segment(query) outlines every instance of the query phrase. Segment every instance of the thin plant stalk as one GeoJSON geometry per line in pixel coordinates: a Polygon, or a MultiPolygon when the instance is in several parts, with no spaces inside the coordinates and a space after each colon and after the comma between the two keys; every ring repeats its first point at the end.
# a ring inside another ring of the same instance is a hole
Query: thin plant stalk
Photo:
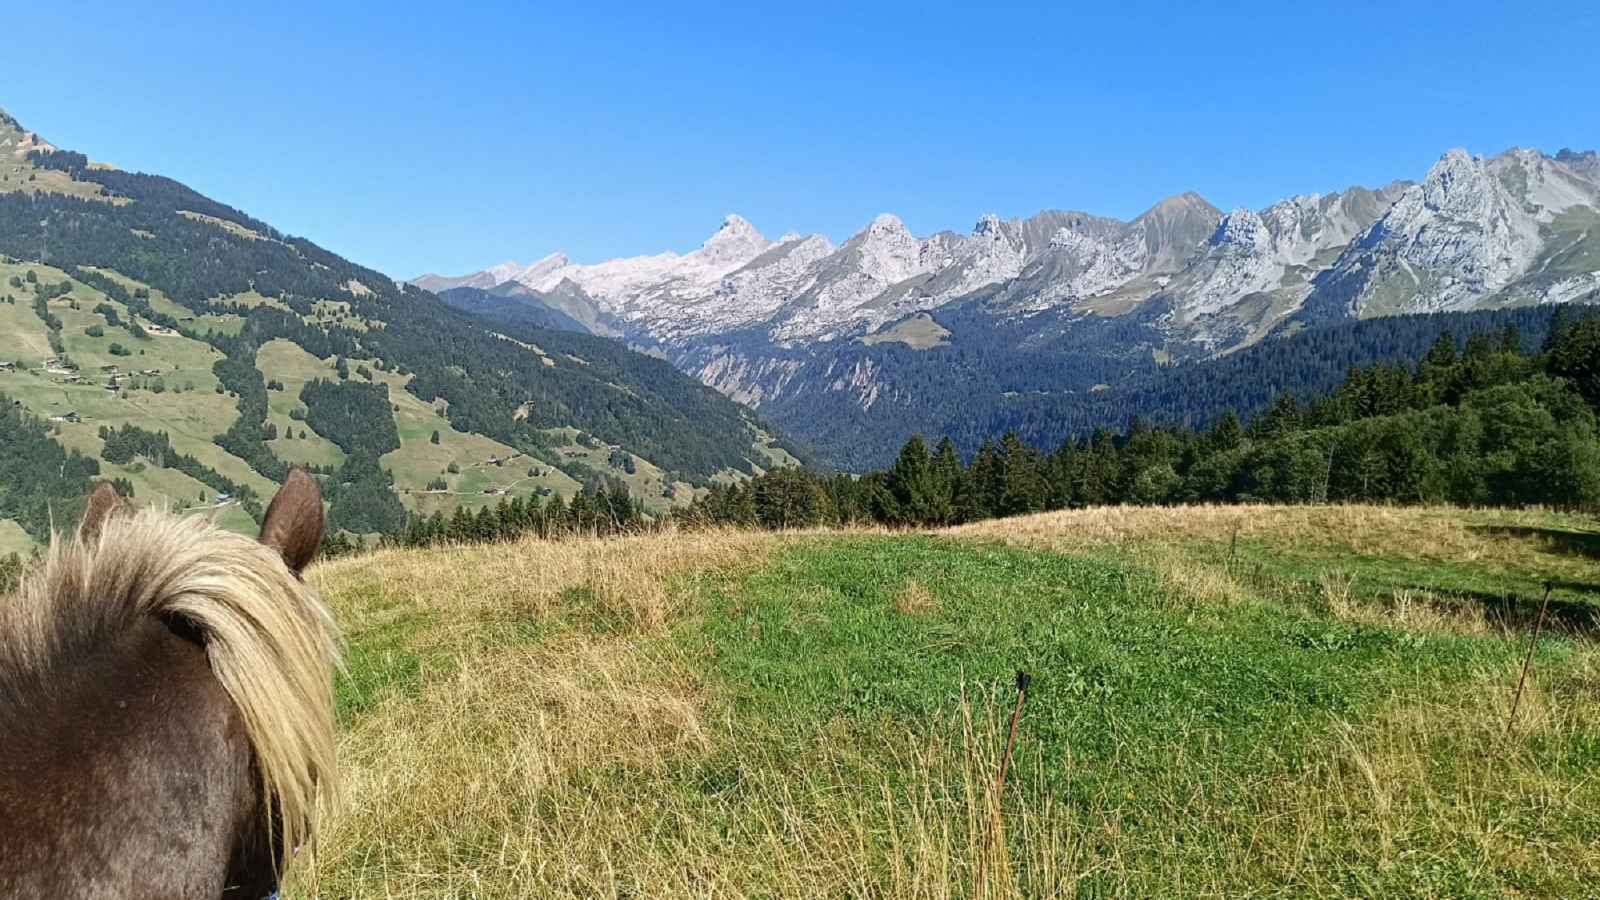
{"type": "Polygon", "coordinates": [[[1545,620],[1553,584],[1548,580],[1544,584],[1544,595],[1536,625],[1511,708],[1506,731],[1507,736],[1511,733],[1530,670],[1534,654],[1545,620]]]}
{"type": "Polygon", "coordinates": [[[1029,673],[1018,670],[1016,678],[1017,698],[1009,726],[1007,741],[1000,768],[994,802],[991,809],[989,821],[979,865],[974,883],[973,899],[978,900],[982,893],[989,854],[998,825],[1008,764],[1012,754],[1020,713],[1031,678],[1029,673]]]}

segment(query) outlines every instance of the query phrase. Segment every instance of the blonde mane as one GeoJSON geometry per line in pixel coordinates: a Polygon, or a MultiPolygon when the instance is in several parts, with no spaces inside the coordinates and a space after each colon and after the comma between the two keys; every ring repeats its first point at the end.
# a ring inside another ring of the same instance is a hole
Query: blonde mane
{"type": "Polygon", "coordinates": [[[95,534],[56,538],[46,558],[26,576],[14,597],[0,599],[0,695],[23,690],[26,685],[79,658],[145,616],[182,617],[201,634],[211,670],[242,716],[253,752],[269,816],[276,811],[280,875],[297,848],[312,844],[319,798],[329,804],[337,798],[331,670],[339,663],[333,621],[316,593],[291,573],[275,549],[202,520],[148,509],[109,517],[95,534]]]}

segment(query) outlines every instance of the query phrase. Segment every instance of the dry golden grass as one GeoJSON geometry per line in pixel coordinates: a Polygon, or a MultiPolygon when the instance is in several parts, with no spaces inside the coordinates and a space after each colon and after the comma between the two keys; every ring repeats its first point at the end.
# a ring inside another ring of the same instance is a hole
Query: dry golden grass
{"type": "Polygon", "coordinates": [[[584,539],[549,541],[530,539],[515,544],[471,545],[422,550],[385,550],[317,565],[310,575],[350,629],[361,630],[375,609],[384,610],[391,604],[374,601],[373,592],[409,611],[435,615],[459,622],[467,631],[476,631],[480,618],[547,613],[569,589],[584,588],[642,627],[660,626],[676,607],[667,582],[680,573],[705,573],[758,565],[771,550],[783,544],[786,538],[763,532],[716,531],[673,532],[598,540],[584,539]]]}
{"type": "Polygon", "coordinates": [[[425,656],[434,678],[425,677],[415,697],[399,691],[385,696],[342,735],[340,753],[347,786],[347,807],[332,823],[298,889],[304,896],[549,896],[557,884],[579,893],[600,889],[607,866],[587,852],[633,838],[648,846],[648,819],[583,794],[586,774],[616,766],[652,770],[670,755],[707,744],[695,677],[672,659],[650,655],[648,639],[676,613],[683,589],[673,579],[707,577],[755,565],[786,539],[765,533],[681,532],[654,536],[382,552],[318,565],[311,576],[352,636],[421,613],[431,625],[410,638],[404,652],[425,656]],[[614,627],[610,635],[577,634],[540,641],[504,640],[576,600],[614,627]]]}
{"type": "Polygon", "coordinates": [[[894,606],[899,612],[907,614],[914,614],[922,611],[932,606],[937,602],[937,598],[927,588],[914,578],[908,578],[903,588],[894,594],[894,606]]]}
{"type": "Polygon", "coordinates": [[[1587,573],[1592,564],[1575,559],[1546,538],[1511,536],[1491,530],[1508,527],[1538,528],[1547,516],[1539,511],[1473,510],[1434,507],[1334,506],[1203,505],[1170,507],[1115,506],[1062,511],[1008,519],[991,520],[948,529],[946,533],[1037,549],[1073,550],[1106,545],[1133,546],[1260,539],[1286,540],[1302,547],[1334,550],[1354,555],[1420,560],[1447,559],[1491,568],[1507,564],[1523,565],[1529,551],[1548,556],[1552,562],[1587,573]]]}
{"type": "MultiPolygon", "coordinates": [[[[946,900],[958,896],[978,854],[1004,731],[994,708],[976,717],[963,701],[965,745],[958,753],[926,733],[886,735],[899,762],[879,780],[840,794],[837,783],[788,781],[775,773],[749,772],[737,833],[719,834],[716,813],[684,793],[672,774],[737,739],[732,722],[708,721],[697,677],[658,636],[696,580],[755,566],[796,536],[722,532],[377,553],[319,565],[311,574],[352,635],[422,611],[433,624],[410,639],[409,651],[429,654],[433,675],[413,694],[394,691],[361,715],[340,736],[346,800],[312,858],[296,870],[287,897],[795,897],[885,895],[946,900]],[[484,639],[571,609],[575,604],[622,626],[611,635],[575,630],[534,641],[484,639]],[[907,803],[903,772],[917,773],[907,803]],[[618,777],[638,789],[617,792],[618,777]]],[[[1073,860],[1070,820],[1047,801],[1010,810],[1002,827],[1028,834],[1030,878],[1053,877],[1073,860]]],[[[821,773],[861,764],[853,735],[820,739],[812,764],[821,773]]],[[[1003,839],[990,860],[991,897],[1016,896],[1019,889],[1003,839]]],[[[911,613],[934,601],[928,589],[909,581],[899,599],[911,613]]]]}
{"type": "MultiPolygon", "coordinates": [[[[963,690],[949,721],[864,725],[841,719],[772,751],[709,692],[679,639],[695,592],[714,586],[735,605],[744,603],[737,578],[812,535],[681,532],[645,537],[383,552],[321,564],[311,574],[354,641],[393,628],[392,670],[414,659],[419,674],[378,691],[340,735],[347,803],[285,894],[295,898],[618,897],[791,898],[866,896],[944,900],[969,896],[987,825],[1011,695],[963,690]]],[[[1260,896],[1367,896],[1345,859],[1319,856],[1325,846],[1416,881],[1415,896],[1440,896],[1428,873],[1468,858],[1485,871],[1556,873],[1513,896],[1571,896],[1570,884],[1600,884],[1600,851],[1578,823],[1600,816],[1593,780],[1548,769],[1551,743],[1600,732],[1600,651],[1574,644],[1568,666],[1538,675],[1523,700],[1515,733],[1503,735],[1518,658],[1490,661],[1459,682],[1413,687],[1371,712],[1331,718],[1329,730],[1247,784],[1182,740],[1171,746],[1172,765],[1140,794],[1059,795],[1046,784],[1044,747],[1025,745],[1019,778],[1008,787],[983,897],[1186,896],[1260,896]]],[[[1262,602],[1257,586],[1192,548],[1240,539],[1284,539],[1312,550],[1405,559],[1471,559],[1483,567],[1528,567],[1527,554],[1592,582],[1594,566],[1532,536],[1497,535],[1472,525],[1539,524],[1538,514],[1359,508],[1095,509],[968,526],[947,533],[1031,548],[1114,553],[1159,572],[1164,588],[1200,605],[1262,602]]],[[[1349,573],[1332,567],[1313,586],[1339,618],[1416,630],[1499,636],[1499,627],[1441,597],[1403,593],[1382,604],[1354,595],[1349,573]]],[[[938,615],[937,585],[905,576],[887,596],[904,615],[938,615]]],[[[1075,765],[1070,750],[1048,762],[1057,781],[1075,765]]]]}
{"type": "Polygon", "coordinates": [[[1481,604],[1441,595],[1425,590],[1397,590],[1388,603],[1355,597],[1352,589],[1354,578],[1349,571],[1331,570],[1319,576],[1317,581],[1323,597],[1333,615],[1345,621],[1374,625],[1389,625],[1416,631],[1449,633],[1479,636],[1508,633],[1505,623],[1492,622],[1481,604]]]}

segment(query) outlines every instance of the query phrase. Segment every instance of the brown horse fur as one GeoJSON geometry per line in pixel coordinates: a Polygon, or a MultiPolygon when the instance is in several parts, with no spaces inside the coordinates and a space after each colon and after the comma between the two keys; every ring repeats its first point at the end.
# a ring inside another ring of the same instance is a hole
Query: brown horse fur
{"type": "Polygon", "coordinates": [[[201,520],[130,508],[104,483],[90,496],[77,536],[59,539],[13,597],[0,598],[0,898],[261,898],[272,892],[295,852],[313,840],[319,798],[328,803],[336,794],[331,678],[337,659],[332,625],[322,601],[297,576],[313,555],[322,530],[322,498],[312,478],[296,468],[269,508],[259,543],[201,520]]]}

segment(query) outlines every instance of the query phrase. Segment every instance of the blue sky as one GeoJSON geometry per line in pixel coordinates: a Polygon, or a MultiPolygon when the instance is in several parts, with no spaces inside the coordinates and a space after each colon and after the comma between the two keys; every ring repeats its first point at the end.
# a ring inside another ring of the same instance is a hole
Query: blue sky
{"type": "Polygon", "coordinates": [[[1193,188],[1220,207],[1263,206],[1290,194],[1419,177],[1450,146],[1490,154],[1514,145],[1555,149],[1600,147],[1592,42],[1600,27],[1600,4],[1344,3],[897,3],[301,3],[90,3],[13,5],[6,15],[0,106],[51,141],[126,168],[163,174],[392,276],[466,271],[563,250],[579,261],[697,247],[733,211],[773,237],[791,229],[843,239],[882,211],[896,212],[917,234],[968,227],[988,211],[1008,218],[1059,207],[1129,218],[1163,197],[1193,188]]]}

